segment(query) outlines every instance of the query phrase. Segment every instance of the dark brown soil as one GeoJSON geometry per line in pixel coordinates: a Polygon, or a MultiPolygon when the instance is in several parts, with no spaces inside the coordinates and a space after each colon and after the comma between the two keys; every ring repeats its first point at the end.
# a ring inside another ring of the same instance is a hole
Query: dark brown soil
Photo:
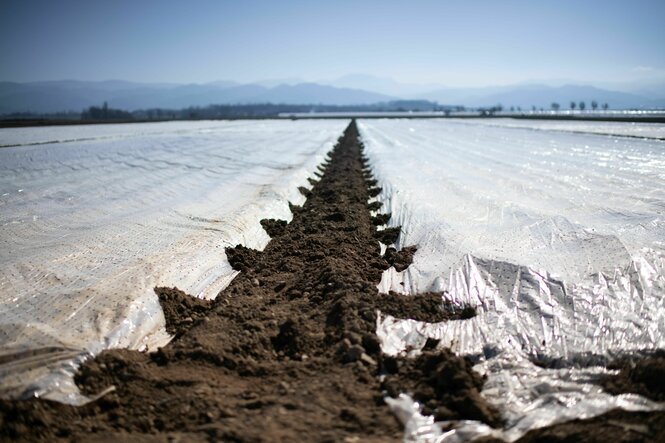
{"type": "Polygon", "coordinates": [[[411,246],[412,247],[406,247],[399,251],[392,247],[387,248],[384,257],[390,265],[400,272],[406,269],[411,263],[414,255],[416,251],[416,248],[411,246]]]}
{"type": "Polygon", "coordinates": [[[221,441],[244,442],[279,441],[402,441],[402,428],[383,401],[383,393],[411,392],[439,417],[481,419],[494,426],[501,420],[477,393],[483,381],[467,361],[447,351],[428,351],[413,362],[382,356],[376,330],[377,308],[396,317],[436,321],[473,316],[474,311],[441,304],[441,293],[409,297],[376,293],[382,271],[393,265],[404,270],[416,249],[390,250],[381,257],[377,238],[390,245],[399,237],[399,227],[376,231],[388,218],[369,215],[379,205],[367,203],[369,196],[377,192],[362,160],[355,123],[351,124],[321,170],[311,190],[302,190],[309,197],[303,207],[291,206],[294,215],[292,223],[268,220],[262,223],[273,239],[262,253],[239,246],[227,250],[229,261],[240,273],[214,303],[199,301],[175,289],[157,288],[169,329],[176,337],[169,345],[151,354],[119,349],[105,352],[83,366],[75,379],[84,393],[94,395],[115,389],[81,408],[47,401],[0,401],[0,438],[33,441],[221,441]]]}
{"type": "Polygon", "coordinates": [[[195,298],[175,288],[158,287],[154,289],[158,296],[166,321],[166,331],[177,338],[190,329],[193,323],[199,321],[206,316],[209,309],[212,303],[209,301],[195,298]]]}
{"type": "Polygon", "coordinates": [[[535,430],[528,433],[517,442],[522,443],[543,442],[550,443],[606,443],[610,442],[623,443],[650,443],[665,442],[665,412],[629,412],[619,409],[615,409],[605,414],[586,420],[575,420],[549,427],[535,430]]]}
{"type": "Polygon", "coordinates": [[[606,391],[616,395],[624,393],[634,393],[661,402],[665,401],[665,351],[660,350],[650,355],[635,359],[631,359],[627,358],[616,361],[609,365],[608,368],[620,370],[619,374],[608,377],[601,382],[606,391]]]}
{"type": "MultiPolygon", "coordinates": [[[[384,385],[388,394],[393,397],[402,392],[410,392],[415,400],[423,404],[422,414],[434,415],[436,420],[441,421],[447,420],[470,419],[482,421],[498,428],[503,423],[499,413],[484,402],[479,393],[485,381],[480,375],[472,370],[473,363],[466,359],[460,358],[448,350],[431,350],[425,350],[416,358],[411,360],[395,359],[391,361],[386,357],[385,365],[389,373],[385,378],[384,385]]],[[[437,342],[430,340],[424,348],[434,348],[437,342]]]]}

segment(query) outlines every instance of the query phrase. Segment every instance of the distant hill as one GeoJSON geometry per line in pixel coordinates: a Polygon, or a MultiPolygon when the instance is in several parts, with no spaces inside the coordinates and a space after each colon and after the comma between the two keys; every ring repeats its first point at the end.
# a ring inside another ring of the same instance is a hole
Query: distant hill
{"type": "Polygon", "coordinates": [[[383,103],[402,99],[435,101],[443,105],[462,105],[468,107],[482,107],[500,104],[507,110],[512,106],[530,110],[532,106],[549,109],[552,102],[560,103],[562,109],[567,109],[571,101],[585,101],[588,107],[593,99],[600,104],[608,103],[611,108],[665,108],[665,98],[657,96],[658,84],[648,92],[621,92],[589,86],[574,85],[554,86],[532,84],[479,88],[444,88],[428,89],[433,85],[405,85],[389,79],[360,75],[350,75],[325,84],[301,82],[297,79],[285,79],[245,84],[229,81],[220,81],[203,84],[140,83],[115,80],[100,82],[72,81],[59,81],[24,83],[0,82],[0,115],[18,112],[51,113],[66,111],[79,112],[91,106],[100,106],[106,101],[110,107],[131,111],[150,108],[179,109],[190,107],[204,107],[209,105],[254,104],[272,103],[289,105],[312,104],[336,105],[341,106],[383,103]]]}
{"type": "Polygon", "coordinates": [[[394,100],[396,97],[359,89],[341,88],[313,83],[302,83],[295,85],[281,85],[268,89],[261,94],[252,97],[253,102],[265,102],[289,104],[317,104],[340,105],[353,105],[370,104],[394,100]]]}
{"type": "Polygon", "coordinates": [[[552,102],[558,102],[562,108],[567,109],[571,101],[578,103],[583,100],[589,108],[592,99],[600,104],[607,103],[613,108],[648,108],[661,106],[664,101],[639,95],[602,89],[591,86],[569,85],[555,87],[544,85],[532,84],[489,88],[466,88],[444,89],[420,94],[420,98],[448,103],[459,103],[469,107],[490,106],[501,104],[506,108],[513,106],[529,109],[533,106],[549,109],[552,102]]]}
{"type": "Polygon", "coordinates": [[[206,106],[212,104],[251,104],[256,103],[315,104],[348,105],[369,104],[393,100],[395,97],[378,93],[355,89],[341,88],[313,83],[285,84],[270,87],[258,84],[241,84],[223,81],[204,84],[179,85],[175,84],[147,84],[119,81],[97,82],[67,81],[26,83],[0,82],[0,115],[16,112],[51,113],[65,111],[80,111],[94,105],[100,106],[105,101],[111,107],[129,110],[152,108],[163,108],[178,109],[193,106],[206,106]]]}
{"type": "Polygon", "coordinates": [[[421,94],[437,89],[436,85],[409,84],[401,83],[389,78],[372,76],[363,74],[349,74],[331,81],[321,82],[320,83],[343,88],[360,89],[405,98],[413,98],[421,94]]]}
{"type": "Polygon", "coordinates": [[[642,82],[630,84],[622,84],[601,88],[592,86],[561,82],[564,86],[552,86],[534,83],[527,83],[514,85],[470,88],[447,88],[430,84],[416,84],[400,83],[389,78],[360,74],[351,74],[324,83],[339,87],[356,88],[404,98],[419,98],[449,105],[463,105],[469,107],[486,107],[502,104],[504,108],[514,106],[529,110],[532,106],[550,108],[551,102],[557,102],[566,110],[572,101],[578,103],[583,100],[588,106],[592,100],[596,100],[599,104],[608,103],[611,108],[649,108],[665,106],[665,81],[642,82]]]}

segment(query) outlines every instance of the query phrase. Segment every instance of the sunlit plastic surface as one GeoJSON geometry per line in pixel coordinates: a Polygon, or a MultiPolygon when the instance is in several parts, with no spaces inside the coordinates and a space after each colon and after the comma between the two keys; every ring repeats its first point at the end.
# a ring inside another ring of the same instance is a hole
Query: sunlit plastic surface
{"type": "MultiPolygon", "coordinates": [[[[477,359],[477,370],[489,376],[482,395],[501,407],[509,423],[501,435],[513,441],[527,430],[561,421],[594,416],[614,407],[643,410],[660,406],[636,395],[610,396],[592,382],[607,373],[603,364],[616,355],[665,347],[665,141],[593,134],[588,122],[573,130],[509,127],[493,120],[362,120],[359,127],[373,171],[384,191],[378,198],[392,215],[389,225],[402,225],[398,247],[417,245],[413,263],[405,272],[385,271],[379,290],[409,294],[426,291],[447,291],[445,296],[456,303],[476,306],[479,315],[473,319],[434,324],[382,317],[377,328],[385,352],[394,354],[423,347],[427,337],[439,338],[456,352],[477,359]]],[[[462,441],[454,438],[480,424],[465,423],[457,434],[435,436],[433,441],[462,441]]],[[[414,416],[420,432],[435,432],[414,416]]]]}

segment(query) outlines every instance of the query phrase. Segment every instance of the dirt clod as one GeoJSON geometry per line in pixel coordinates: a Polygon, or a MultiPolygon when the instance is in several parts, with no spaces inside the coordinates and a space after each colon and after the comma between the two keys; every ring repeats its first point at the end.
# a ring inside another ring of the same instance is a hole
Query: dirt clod
{"type": "Polygon", "coordinates": [[[400,235],[401,231],[400,227],[390,227],[380,231],[376,231],[375,236],[380,242],[385,244],[390,245],[396,242],[400,235]]]}
{"type": "Polygon", "coordinates": [[[392,247],[388,247],[384,255],[385,260],[399,272],[403,271],[412,263],[413,257],[417,249],[413,246],[409,246],[411,247],[406,247],[399,251],[392,247]]]}
{"type": "Polygon", "coordinates": [[[283,234],[285,231],[287,224],[286,220],[268,219],[262,219],[260,222],[262,226],[270,237],[273,238],[283,234]]]}
{"type": "Polygon", "coordinates": [[[246,271],[252,268],[258,261],[261,252],[238,244],[236,247],[231,248],[227,247],[225,251],[228,259],[233,269],[240,271],[246,271]]]}
{"type": "Polygon", "coordinates": [[[210,307],[211,302],[193,297],[175,288],[157,287],[155,291],[159,298],[160,304],[163,310],[166,322],[166,329],[169,333],[178,337],[192,327],[193,323],[198,322],[205,318],[210,307]]]}

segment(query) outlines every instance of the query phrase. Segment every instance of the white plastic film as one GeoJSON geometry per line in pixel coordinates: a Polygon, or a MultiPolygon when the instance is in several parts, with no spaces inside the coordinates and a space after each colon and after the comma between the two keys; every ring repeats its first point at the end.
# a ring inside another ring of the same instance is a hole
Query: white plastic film
{"type": "Polygon", "coordinates": [[[557,131],[585,134],[593,134],[613,136],[622,136],[638,138],[665,140],[665,124],[660,124],[637,122],[614,122],[592,121],[548,120],[518,119],[501,118],[494,118],[490,119],[475,119],[469,124],[519,128],[534,130],[557,131]]]}
{"type": "Polygon", "coordinates": [[[334,144],[349,121],[342,120],[280,121],[191,122],[0,129],[0,145],[17,145],[0,149],[0,397],[38,396],[74,404],[85,402],[71,379],[82,360],[110,348],[154,349],[168,342],[163,315],[153,288],[157,286],[175,286],[195,296],[212,299],[236,275],[226,260],[224,247],[239,244],[262,250],[269,238],[258,222],[263,218],[291,219],[287,201],[299,204],[305,199],[297,192],[334,144]]]}
{"type": "MultiPolygon", "coordinates": [[[[398,247],[417,245],[413,264],[400,274],[393,269],[385,272],[379,288],[408,294],[429,291],[443,291],[452,302],[476,306],[479,315],[472,319],[433,324],[382,317],[377,325],[384,352],[392,354],[421,349],[428,337],[441,339],[441,345],[478,360],[475,369],[489,376],[482,393],[503,412],[508,423],[499,436],[513,441],[528,430],[571,419],[592,417],[615,407],[633,410],[662,407],[636,395],[610,396],[595,383],[608,372],[603,366],[611,357],[665,346],[665,142],[654,139],[640,139],[584,133],[591,132],[613,133],[609,123],[596,130],[588,122],[567,130],[543,128],[540,122],[519,122],[519,127],[508,127],[495,120],[362,120],[359,127],[373,171],[384,192],[377,198],[384,203],[383,211],[393,213],[389,225],[403,227],[398,247]]],[[[462,422],[454,433],[443,433],[417,416],[417,407],[405,396],[397,403],[414,414],[407,418],[407,441],[465,441],[459,435],[486,435],[489,431],[478,423],[462,422]],[[409,428],[429,436],[422,439],[409,428]]],[[[663,125],[651,128],[658,134],[663,125]]]]}

